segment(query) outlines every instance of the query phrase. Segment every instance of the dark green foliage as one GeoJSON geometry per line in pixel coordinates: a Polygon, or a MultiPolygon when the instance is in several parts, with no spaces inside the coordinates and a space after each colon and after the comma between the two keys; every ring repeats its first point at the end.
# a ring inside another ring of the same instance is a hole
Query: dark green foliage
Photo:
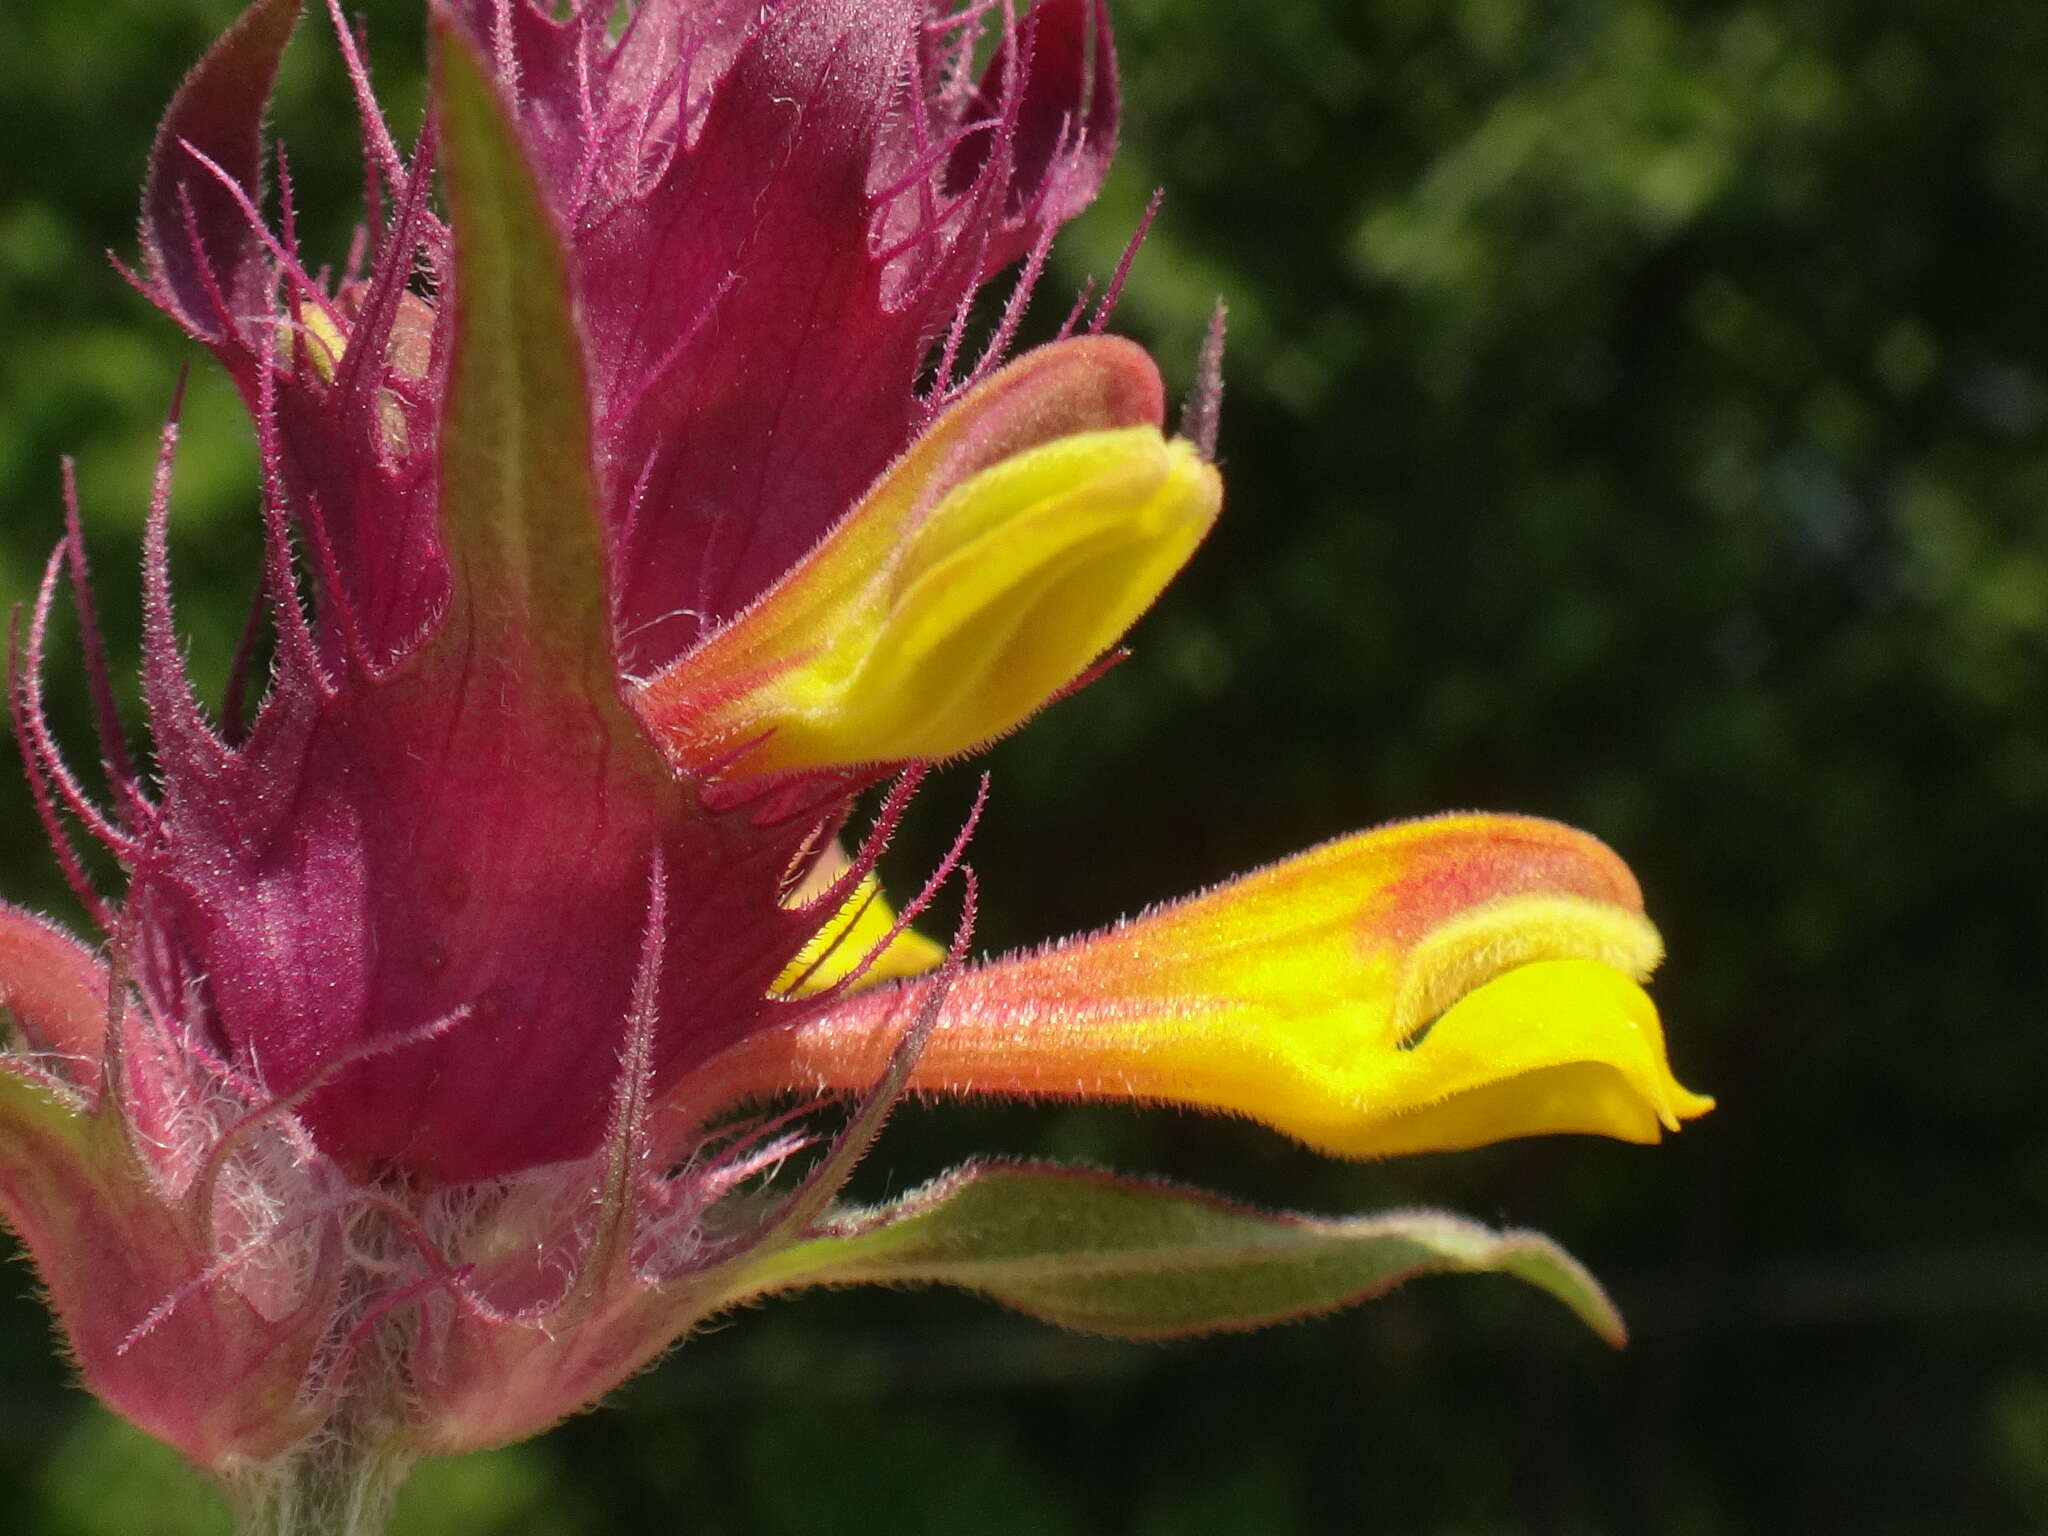
{"type": "MultiPolygon", "coordinates": [[[[1117,672],[995,753],[996,797],[975,850],[992,946],[1084,927],[1358,824],[1471,804],[1553,814],[1607,836],[1640,873],[1674,956],[1659,983],[1680,1074],[1723,1106],[1661,1151],[1561,1141],[1365,1169],[1330,1168],[1249,1128],[1184,1118],[947,1109],[903,1117],[873,1158],[860,1193],[894,1195],[971,1150],[1084,1156],[1327,1212],[1425,1201],[1555,1233],[1611,1285],[1638,1338],[1620,1359],[1508,1284],[1422,1285],[1352,1316],[1259,1336],[1154,1348],[1073,1340],[950,1296],[819,1297],[748,1315],[549,1440],[420,1489],[409,1530],[1508,1532],[2008,1531],[2048,1516],[2048,1044],[2048,301],[2048,10],[2029,0],[1943,6],[1872,0],[1733,5],[1456,0],[1119,0],[1129,145],[1105,203],[1066,244],[1043,310],[1050,326],[1085,269],[1104,274],[1154,184],[1171,193],[1119,318],[1185,377],[1213,296],[1232,305],[1224,525],[1117,672]]],[[[157,110],[228,4],[15,0],[0,17],[0,389],[0,584],[21,594],[58,527],[56,456],[79,454],[118,655],[132,634],[132,565],[150,441],[181,352],[98,259],[129,247],[134,189],[157,110]]],[[[253,454],[222,390],[200,390],[177,503],[182,617],[218,677],[253,576],[253,454]]],[[[58,1383],[20,1270],[0,1338],[10,1529],[129,1530],[80,1512],[77,1436],[103,1434],[58,1383]]],[[[354,155],[338,73],[317,63],[317,25],[296,52],[279,112],[319,247],[339,257],[354,155]]],[[[0,798],[10,896],[57,902],[11,772],[0,798]]],[[[418,18],[381,0],[371,26],[381,75],[400,102],[417,102],[418,18]]],[[[957,774],[925,799],[931,839],[968,792],[957,774]]]]}

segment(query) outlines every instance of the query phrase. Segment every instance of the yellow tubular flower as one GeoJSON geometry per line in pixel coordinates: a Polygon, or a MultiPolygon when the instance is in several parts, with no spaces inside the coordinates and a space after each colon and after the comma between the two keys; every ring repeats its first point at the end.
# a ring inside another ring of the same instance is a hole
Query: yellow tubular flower
{"type": "MultiPolygon", "coordinates": [[[[968,971],[952,981],[911,1085],[932,1092],[1169,1102],[1254,1118],[1325,1152],[1351,1157],[1463,1148],[1523,1135],[1580,1132],[1646,1143],[1713,1106],[1672,1077],[1656,1012],[1638,983],[1662,956],[1627,868],[1597,840],[1552,823],[1519,817],[1460,816],[1402,824],[1337,841],[1106,932],[968,971]]],[[[711,1095],[860,1087],[874,1080],[932,984],[927,981],[850,1000],[822,1016],[743,1043],[709,1074],[711,1095]]]]}
{"type": "Polygon", "coordinates": [[[1114,645],[1191,556],[1221,508],[1221,479],[1188,442],[1162,436],[1156,372],[1140,350],[1109,338],[1083,338],[1032,352],[952,405],[816,549],[752,607],[638,692],[640,712],[676,761],[687,769],[756,776],[962,754],[1016,727],[1114,645]]]}

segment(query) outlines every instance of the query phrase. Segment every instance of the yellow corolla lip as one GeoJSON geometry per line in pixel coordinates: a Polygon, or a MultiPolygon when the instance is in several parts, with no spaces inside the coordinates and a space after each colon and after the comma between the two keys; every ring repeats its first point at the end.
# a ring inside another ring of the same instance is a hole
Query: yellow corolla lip
{"type": "MultiPolygon", "coordinates": [[[[969,970],[948,981],[911,1086],[928,1092],[1176,1104],[1253,1118],[1319,1149],[1348,1158],[1463,1148],[1523,1135],[1578,1133],[1649,1142],[1713,1106],[1673,1077],[1656,1009],[1640,984],[1663,954],[1627,868],[1597,840],[1552,823],[1521,817],[1460,816],[1405,823],[1338,841],[1099,934],[969,970]]],[[[823,1014],[748,1040],[711,1065],[688,1092],[708,1103],[764,1093],[858,1088],[870,1083],[929,995],[926,982],[843,1000],[823,1014]]]]}
{"type": "Polygon", "coordinates": [[[1346,1064],[1293,1048],[1300,1036],[1277,1029],[1271,1054],[1244,1061],[1210,1106],[1256,1118],[1327,1152],[1354,1158],[1470,1148],[1518,1136],[1579,1133],[1649,1144],[1713,1107],[1713,1100],[1686,1090],[1670,1073],[1659,1017],[1647,993],[1626,973],[1595,960],[1561,959],[1516,966],[1461,997],[1411,1044],[1391,1053],[1362,1053],[1346,1064]]]}
{"type": "Polygon", "coordinates": [[[636,692],[640,714],[680,767],[704,774],[755,776],[959,755],[1012,730],[1112,648],[1192,555],[1221,507],[1221,477],[1189,444],[1161,433],[1156,372],[1138,349],[1099,337],[1046,347],[1000,372],[950,408],[819,546],[752,607],[636,692]]]}

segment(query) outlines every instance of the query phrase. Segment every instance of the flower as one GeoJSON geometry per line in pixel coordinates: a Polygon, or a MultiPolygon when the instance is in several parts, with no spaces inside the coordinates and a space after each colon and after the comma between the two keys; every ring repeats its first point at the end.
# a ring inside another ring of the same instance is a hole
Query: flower
{"type": "Polygon", "coordinates": [[[0,907],[0,1207],[31,1251],[90,1388],[255,1502],[366,1497],[412,1458],[516,1440],[595,1399],[709,1315],[759,1294],[851,1279],[964,1283],[1062,1323],[1130,1334],[1242,1325],[1339,1304],[1425,1270],[1503,1268],[1552,1289],[1609,1334],[1619,1326],[1592,1281],[1545,1241],[1426,1214],[1336,1222],[1264,1215],[1159,1185],[974,1164],[883,1210],[830,1203],[904,1090],[1160,1101],[1249,1116],[1341,1157],[1449,1147],[1562,1130],[1649,1140],[1709,1106],[1673,1080],[1643,980],[1661,953],[1626,867],[1582,833],[1519,817],[1445,817],[1345,839],[1097,936],[980,967],[964,963],[974,887],[956,849],[897,917],[874,870],[926,763],[971,753],[1088,678],[1200,543],[1222,502],[1212,455],[1213,357],[1186,438],[1167,435],[1160,377],[1140,348],[1090,328],[1007,358],[1053,232],[1094,194],[1115,132],[1114,54],[1100,0],[1040,0],[973,71],[990,6],[935,10],[930,0],[646,0],[616,24],[608,1],[435,4],[433,119],[409,157],[391,139],[339,15],[371,165],[363,259],[329,282],[303,264],[282,154],[277,227],[263,216],[261,115],[298,0],[257,0],[188,77],[160,129],[144,199],[142,288],[235,379],[262,446],[268,687],[208,718],[181,667],[167,551],[174,412],[145,542],[143,685],[154,773],[126,745],[95,639],[88,646],[111,792],[100,804],[66,766],[44,720],[41,676],[53,601],[67,579],[93,633],[76,504],[21,642],[11,696],[25,764],[62,862],[103,937],[96,948],[27,913],[0,907]],[[986,349],[965,358],[967,307],[987,278],[1023,266],[986,349]],[[907,926],[957,876],[969,914],[949,949],[907,926]],[[103,896],[67,837],[76,823],[113,853],[124,884],[103,896]],[[844,845],[857,796],[887,783],[871,828],[844,845]]]}

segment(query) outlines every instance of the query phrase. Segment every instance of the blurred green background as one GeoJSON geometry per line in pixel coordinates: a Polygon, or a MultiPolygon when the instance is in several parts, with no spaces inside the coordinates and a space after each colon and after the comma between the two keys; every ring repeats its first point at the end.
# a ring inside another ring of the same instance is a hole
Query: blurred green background
{"type": "MultiPolygon", "coordinates": [[[[1114,675],[993,754],[997,794],[975,851],[995,948],[1094,924],[1356,825],[1476,805],[1551,814],[1598,831],[1634,863],[1673,952],[1659,983],[1680,1074],[1723,1107],[1660,1150],[1561,1139],[1387,1165],[1333,1168],[1249,1127],[1167,1115],[989,1110],[906,1113],[864,1173],[865,1193],[904,1188],[969,1151],[1048,1152],[1189,1178],[1253,1199],[1334,1212],[1424,1201],[1554,1232],[1610,1282],[1638,1337],[1619,1357],[1506,1281],[1429,1282],[1341,1319],[1156,1349],[1061,1336],[952,1295],[826,1296],[743,1315],[542,1442],[424,1473],[400,1514],[405,1532],[1046,1533],[2020,1531],[2048,1529],[2048,964],[2048,9],[2035,0],[1662,3],[1632,0],[1118,0],[1128,113],[1121,167],[1097,210],[1066,240],[1045,307],[1109,266],[1151,188],[1170,192],[1118,319],[1185,382],[1212,298],[1231,305],[1226,521],[1114,675]]],[[[102,260],[131,250],[134,195],[154,118],[229,0],[8,0],[0,38],[0,594],[20,597],[58,530],[57,457],[77,454],[117,654],[133,654],[133,562],[154,432],[185,349],[102,260]]],[[[7,1530],[72,1535],[225,1529],[173,1465],[67,1388],[24,1266],[0,1278],[0,1483],[7,1530]]],[[[202,673],[220,675],[252,572],[253,452],[226,390],[202,371],[178,485],[176,548],[185,620],[202,673]]],[[[356,153],[338,74],[316,23],[297,46],[277,115],[326,250],[341,251],[356,153]]],[[[63,909],[11,765],[0,798],[7,895],[63,909]]],[[[419,21],[404,0],[369,6],[376,57],[402,123],[416,120],[419,21]]],[[[908,869],[953,825],[971,782],[956,772],[928,794],[908,869]]]]}

